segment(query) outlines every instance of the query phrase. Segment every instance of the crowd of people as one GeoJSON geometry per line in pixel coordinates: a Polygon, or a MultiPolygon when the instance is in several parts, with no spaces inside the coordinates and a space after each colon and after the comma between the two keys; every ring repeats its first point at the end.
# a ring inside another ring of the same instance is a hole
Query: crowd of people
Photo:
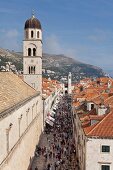
{"type": "MultiPolygon", "coordinates": [[[[36,147],[35,156],[37,156],[39,160],[42,156],[44,157],[45,165],[43,169],[41,170],[75,170],[75,158],[76,152],[73,139],[73,127],[72,123],[71,106],[71,98],[68,96],[64,96],[60,98],[60,101],[57,107],[55,118],[55,121],[53,127],[52,127],[48,125],[45,128],[47,144],[48,145],[44,146],[40,145],[36,147]]],[[[38,164],[35,170],[40,170],[42,169],[38,169],[38,164]]]]}

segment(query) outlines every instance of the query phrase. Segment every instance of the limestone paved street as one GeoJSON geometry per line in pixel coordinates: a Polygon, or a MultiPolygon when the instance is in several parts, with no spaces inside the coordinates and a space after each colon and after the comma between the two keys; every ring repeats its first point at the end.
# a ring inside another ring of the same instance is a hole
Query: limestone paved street
{"type": "Polygon", "coordinates": [[[69,97],[67,95],[65,98],[65,96],[61,98],[59,103],[58,105],[58,109],[56,110],[55,121],[53,127],[47,124],[46,125],[45,131],[42,135],[40,141],[40,142],[36,147],[35,156],[32,165],[32,170],[78,170],[78,167],[76,161],[76,155],[75,157],[76,152],[74,146],[72,126],[71,106],[71,101],[69,97]]]}

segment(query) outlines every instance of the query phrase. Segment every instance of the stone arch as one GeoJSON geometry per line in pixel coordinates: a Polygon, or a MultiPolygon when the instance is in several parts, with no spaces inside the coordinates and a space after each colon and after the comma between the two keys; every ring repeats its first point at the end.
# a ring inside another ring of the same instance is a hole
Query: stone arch
{"type": "Polygon", "coordinates": [[[33,56],[36,56],[36,48],[33,48],[33,56]]]}

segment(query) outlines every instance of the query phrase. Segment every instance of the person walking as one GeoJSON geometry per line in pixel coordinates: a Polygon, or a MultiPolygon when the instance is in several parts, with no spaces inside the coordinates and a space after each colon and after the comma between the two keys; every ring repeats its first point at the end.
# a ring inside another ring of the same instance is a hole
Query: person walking
{"type": "Polygon", "coordinates": [[[51,167],[50,162],[47,166],[47,170],[50,170],[51,167]]]}
{"type": "Polygon", "coordinates": [[[35,170],[38,170],[38,167],[36,165],[35,170]]]}

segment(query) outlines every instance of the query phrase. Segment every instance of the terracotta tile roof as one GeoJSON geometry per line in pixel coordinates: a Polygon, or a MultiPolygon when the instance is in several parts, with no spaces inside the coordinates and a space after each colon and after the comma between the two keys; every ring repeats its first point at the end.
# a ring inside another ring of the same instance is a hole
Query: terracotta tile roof
{"type": "Polygon", "coordinates": [[[44,98],[46,98],[51,95],[51,94],[55,92],[55,90],[59,89],[60,87],[61,89],[61,83],[56,80],[53,80],[49,79],[49,80],[45,78],[43,78],[42,87],[42,91],[44,98]]]}
{"type": "MultiPolygon", "coordinates": [[[[80,101],[80,104],[83,100],[80,99],[85,99],[87,102],[90,101],[94,102],[99,107],[100,104],[103,103],[107,106],[109,105],[111,110],[112,109],[113,109],[113,79],[112,79],[104,77],[97,79],[97,80],[92,82],[88,82],[86,88],[84,85],[83,87],[83,91],[81,92],[78,90],[80,90],[81,85],[79,84],[78,83],[74,89],[73,93],[76,93],[74,94],[73,95],[73,100],[74,102],[78,100],[80,101]],[[111,86],[108,90],[108,84],[109,80],[111,82],[111,86]],[[100,84],[97,84],[97,81],[100,81],[100,84]],[[77,93],[78,91],[79,91],[79,93],[77,93]]],[[[103,115],[97,115],[96,110],[97,109],[93,109],[90,111],[85,110],[80,107],[79,106],[78,112],[77,110],[79,118],[81,121],[82,128],[83,128],[87,136],[95,137],[112,138],[113,138],[113,110],[110,111],[108,112],[110,113],[106,113],[103,115]],[[94,125],[91,125],[92,124],[94,125]]],[[[75,104],[76,106],[76,103],[72,104],[74,105],[75,104]]]]}
{"type": "Polygon", "coordinates": [[[104,93],[100,95],[95,98],[92,99],[92,100],[95,104],[99,104],[105,101],[109,96],[109,94],[108,93],[104,93]]]}
{"type": "Polygon", "coordinates": [[[80,106],[81,105],[80,102],[73,102],[73,104],[72,105],[76,107],[80,106]]]}
{"type": "Polygon", "coordinates": [[[24,82],[17,76],[11,72],[0,72],[0,113],[20,102],[21,102],[30,97],[36,95],[34,94],[39,94],[36,91],[24,82]]]}
{"type": "Polygon", "coordinates": [[[113,96],[110,97],[105,100],[105,105],[109,105],[111,109],[112,107],[113,109],[113,96]]]}
{"type": "Polygon", "coordinates": [[[90,130],[89,133],[88,132],[87,136],[97,137],[112,138],[113,138],[113,109],[109,114],[105,115],[105,116],[100,122],[96,124],[97,125],[93,127],[95,128],[92,128],[91,132],[90,130]]]}
{"type": "Polygon", "coordinates": [[[42,81],[46,82],[50,82],[51,81],[46,78],[42,78],[42,81]]]}
{"type": "Polygon", "coordinates": [[[82,122],[82,123],[86,121],[96,120],[100,120],[99,121],[103,119],[105,116],[106,115],[97,115],[96,113],[96,109],[95,108],[93,109],[89,112],[85,114],[83,114],[80,118],[80,119],[82,122]]]}
{"type": "Polygon", "coordinates": [[[113,87],[111,87],[110,90],[111,93],[113,93],[113,87]]]}
{"type": "Polygon", "coordinates": [[[96,123],[91,126],[84,127],[83,129],[86,135],[98,124],[96,123]]]}
{"type": "MultiPolygon", "coordinates": [[[[103,115],[97,115],[96,113],[96,109],[95,108],[93,109],[89,112],[84,114],[82,114],[79,116],[81,121],[82,127],[82,128],[86,128],[87,126],[87,129],[93,129],[89,127],[92,127],[91,122],[93,120],[98,121],[98,122],[102,120],[106,115],[105,114],[103,115]]],[[[96,122],[93,124],[98,124],[96,122]]],[[[89,133],[89,130],[88,131],[89,133]]]]}
{"type": "Polygon", "coordinates": [[[89,115],[91,121],[92,120],[101,120],[107,115],[89,115]]]}
{"type": "Polygon", "coordinates": [[[88,121],[90,120],[89,115],[85,114],[87,115],[84,114],[81,118],[80,116],[80,120],[83,122],[88,121]]]}
{"type": "Polygon", "coordinates": [[[88,120],[82,123],[82,128],[84,128],[90,126],[90,122],[91,124],[90,120],[88,120]]]}
{"type": "Polygon", "coordinates": [[[101,77],[96,80],[99,81],[105,84],[108,83],[109,78],[107,77],[101,77]]]}
{"type": "Polygon", "coordinates": [[[88,115],[97,115],[96,109],[94,108],[92,109],[88,112],[88,115]]]}
{"type": "Polygon", "coordinates": [[[88,93],[83,97],[85,97],[87,101],[89,101],[98,96],[98,93],[88,93]]]}

